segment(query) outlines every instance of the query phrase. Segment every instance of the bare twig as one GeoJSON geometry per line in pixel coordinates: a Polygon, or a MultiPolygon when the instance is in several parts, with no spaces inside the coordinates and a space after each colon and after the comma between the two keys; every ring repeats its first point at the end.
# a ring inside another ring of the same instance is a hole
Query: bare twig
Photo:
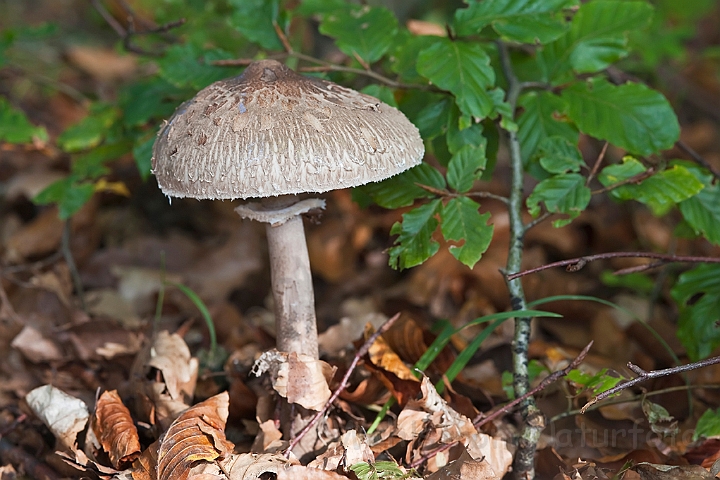
{"type": "Polygon", "coordinates": [[[496,200],[506,204],[508,203],[508,198],[488,192],[482,191],[477,192],[457,193],[451,192],[446,189],[441,189],[415,182],[415,185],[420,188],[441,197],[452,198],[464,197],[475,198],[488,198],[496,200]]]}
{"type": "Polygon", "coordinates": [[[576,368],[584,359],[588,353],[594,341],[590,341],[573,361],[564,368],[554,372],[546,377],[535,387],[522,396],[503,406],[491,414],[486,416],[481,416],[475,419],[473,423],[477,428],[509,412],[526,398],[535,394],[543,390],[556,381],[565,376],[572,370],[576,368]]]}
{"type": "Polygon", "coordinates": [[[602,147],[601,151],[596,160],[586,180],[585,186],[588,186],[598,171],[600,166],[604,159],[609,143],[605,142],[604,146],[602,147]]]}
{"type": "Polygon", "coordinates": [[[621,391],[651,379],[670,375],[689,371],[720,363],[720,356],[710,358],[687,364],[660,370],[646,371],[631,362],[627,364],[628,369],[635,373],[637,377],[617,385],[593,398],[581,409],[581,413],[585,413],[592,405],[621,391]]]}
{"type": "Polygon", "coordinates": [[[507,275],[508,280],[513,280],[520,277],[552,268],[561,267],[566,267],[568,271],[573,272],[579,271],[588,263],[597,260],[617,258],[647,258],[660,260],[663,263],[720,263],[720,258],[715,257],[687,256],[646,252],[610,252],[606,253],[586,256],[555,262],[512,274],[507,275]]]}
{"type": "Polygon", "coordinates": [[[689,155],[692,159],[694,161],[703,167],[709,170],[716,179],[720,179],[720,172],[711,164],[703,157],[699,154],[682,140],[678,140],[676,143],[677,147],[682,150],[689,155]]]}
{"type": "MultiPolygon", "coordinates": [[[[544,379],[535,387],[511,402],[501,407],[488,416],[480,415],[473,421],[473,425],[477,428],[509,412],[520,403],[543,390],[553,383],[569,373],[573,369],[577,367],[584,359],[592,346],[593,342],[591,341],[568,366],[551,374],[544,379]]],[[[458,444],[459,440],[442,445],[425,454],[411,463],[410,467],[415,468],[439,453],[447,450],[458,444]]]]}
{"type": "Polygon", "coordinates": [[[104,6],[99,0],[91,0],[92,5],[117,34],[122,40],[123,46],[127,51],[147,56],[162,56],[164,52],[160,51],[152,51],[146,50],[132,43],[133,36],[165,33],[184,24],[187,20],[181,19],[152,28],[141,31],[135,31],[135,24],[134,13],[126,2],[122,2],[123,7],[127,13],[127,19],[128,27],[126,30],[104,6]]]}
{"type": "Polygon", "coordinates": [[[619,182],[602,188],[597,190],[592,191],[592,195],[596,195],[609,192],[625,185],[632,184],[639,184],[644,180],[652,176],[656,173],[654,168],[650,167],[645,171],[634,176],[619,182]]]}
{"type": "MultiPolygon", "coordinates": [[[[314,67],[302,67],[297,70],[304,72],[326,72],[331,71],[355,74],[369,77],[392,88],[407,90],[411,89],[435,92],[440,93],[448,93],[432,85],[424,84],[408,84],[397,81],[384,76],[370,69],[362,69],[335,64],[291,50],[285,52],[268,56],[267,58],[279,60],[290,57],[318,65],[314,67]]],[[[256,60],[249,58],[242,58],[238,59],[229,59],[210,62],[212,65],[223,66],[246,66],[256,60]]],[[[286,48],[290,46],[289,43],[286,48]]]]}
{"type": "Polygon", "coordinates": [[[526,232],[532,228],[543,222],[554,215],[555,215],[555,212],[545,212],[538,217],[539,218],[534,219],[526,224],[524,228],[525,233],[526,232]]]}
{"type": "Polygon", "coordinates": [[[63,231],[61,246],[62,253],[67,265],[78,297],[83,311],[87,312],[87,308],[85,300],[83,284],[72,253],[71,246],[71,224],[70,220],[66,220],[63,231]]]}
{"type": "Polygon", "coordinates": [[[356,353],[347,371],[343,377],[339,385],[327,401],[322,409],[316,413],[310,421],[291,441],[284,453],[287,458],[290,454],[293,449],[324,415],[325,413],[339,396],[348,386],[350,377],[360,360],[368,351],[378,338],[390,328],[400,316],[400,312],[386,321],[377,331],[373,333],[356,353]]]}

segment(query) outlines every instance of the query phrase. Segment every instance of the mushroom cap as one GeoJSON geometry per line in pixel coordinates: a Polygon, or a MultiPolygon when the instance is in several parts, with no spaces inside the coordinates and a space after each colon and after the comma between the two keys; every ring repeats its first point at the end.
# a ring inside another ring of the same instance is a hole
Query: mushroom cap
{"type": "Polygon", "coordinates": [[[227,199],[275,196],[308,192],[321,192],[360,185],[388,178],[420,163],[424,153],[424,146],[418,130],[400,111],[375,98],[324,80],[302,76],[277,61],[264,60],[250,64],[242,75],[214,83],[180,106],[160,131],[153,147],[152,169],[162,190],[168,196],[204,199],[227,199]]]}

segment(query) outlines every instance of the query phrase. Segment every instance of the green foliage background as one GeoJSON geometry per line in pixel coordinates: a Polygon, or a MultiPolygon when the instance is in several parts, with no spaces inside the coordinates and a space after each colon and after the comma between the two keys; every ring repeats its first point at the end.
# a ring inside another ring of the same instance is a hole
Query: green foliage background
{"type": "MultiPolygon", "coordinates": [[[[477,181],[493,179],[500,146],[516,137],[526,174],[534,188],[526,194],[526,208],[533,217],[551,213],[556,227],[569,223],[587,208],[594,194],[588,179],[590,171],[578,147],[582,135],[609,143],[627,152],[622,162],[603,166],[596,178],[614,200],[644,203],[657,216],[675,212],[681,220],[678,231],[705,237],[711,244],[720,245],[720,188],[711,173],[699,165],[661,155],[675,144],[681,131],[673,108],[663,94],[640,81],[618,81],[613,71],[624,71],[653,85],[659,65],[682,65],[688,54],[684,43],[694,35],[694,23],[716,5],[714,1],[634,0],[471,0],[454,8],[419,1],[412,15],[445,26],[448,36],[416,35],[405,26],[405,8],[390,9],[380,1],[365,5],[343,0],[268,1],[264,0],[138,0],[131,3],[159,25],[183,18],[188,21],[168,34],[133,36],[134,45],[156,55],[139,56],[145,74],[124,84],[113,101],[92,100],[86,118],[51,139],[43,125],[32,124],[13,97],[0,98],[0,141],[19,144],[51,142],[72,158],[69,174],[36,197],[38,204],[58,204],[61,218],[70,218],[99,188],[99,181],[110,173],[113,160],[132,154],[142,179],[149,179],[151,150],[158,126],[183,101],[216,80],[241,73],[242,67],[220,66],[216,61],[274,56],[285,59],[290,66],[328,66],[327,58],[337,59],[336,67],[316,74],[365,91],[399,107],[418,127],[427,145],[427,163],[386,181],[356,189],[355,198],[364,205],[373,202],[387,208],[412,207],[392,229],[396,241],[390,250],[390,265],[402,269],[420,264],[440,250],[439,235],[449,242],[452,256],[472,269],[481,260],[494,233],[489,214],[483,210],[483,193],[476,190],[477,181]],[[286,52],[275,28],[285,33],[295,54],[286,52]],[[519,88],[508,92],[508,74],[518,78],[519,88]],[[310,62],[303,54],[318,56],[320,60],[310,62]],[[502,48],[509,52],[504,65],[502,48]]],[[[680,337],[693,360],[704,357],[720,344],[720,332],[714,324],[720,317],[720,269],[703,265],[681,274],[672,291],[679,309],[680,337]]],[[[68,34],[59,25],[10,25],[0,35],[0,68],[17,68],[28,49],[68,34]]],[[[95,29],[107,28],[98,13],[90,12],[95,29]]]]}

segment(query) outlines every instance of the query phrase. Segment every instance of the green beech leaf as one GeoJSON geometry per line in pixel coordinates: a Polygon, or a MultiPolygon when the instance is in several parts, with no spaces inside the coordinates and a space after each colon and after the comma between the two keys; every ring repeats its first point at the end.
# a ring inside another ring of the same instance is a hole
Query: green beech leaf
{"type": "Polygon", "coordinates": [[[716,410],[709,409],[704,412],[697,422],[696,428],[693,434],[693,442],[701,438],[711,438],[720,436],[720,408],[716,410]]]}
{"type": "Polygon", "coordinates": [[[467,115],[480,118],[488,116],[493,110],[494,102],[487,90],[493,87],[495,82],[494,70],[490,66],[490,59],[481,44],[438,38],[435,44],[419,53],[417,61],[417,71],[440,88],[452,92],[456,97],[457,104],[462,112],[467,115]]]}
{"type": "Polygon", "coordinates": [[[393,13],[384,7],[374,7],[364,6],[360,8],[348,5],[346,9],[333,11],[324,18],[319,27],[320,32],[336,39],[337,47],[351,58],[356,54],[369,63],[379,60],[391,47],[398,29],[398,22],[393,13]]]}
{"type": "Polygon", "coordinates": [[[687,350],[688,356],[693,362],[708,357],[714,349],[720,346],[720,329],[718,325],[720,318],[720,265],[709,264],[699,266],[682,274],[671,291],[672,296],[678,304],[680,313],[677,333],[678,337],[687,350]]]}
{"type": "Polygon", "coordinates": [[[627,33],[644,28],[652,19],[653,8],[646,1],[612,0],[594,0],[582,5],[574,17],[569,32],[539,52],[538,60],[545,73],[546,79],[556,84],[567,80],[567,75],[572,70],[578,73],[592,73],[603,69],[627,55],[627,33]]]}
{"type": "Polygon", "coordinates": [[[393,107],[398,108],[397,102],[394,96],[394,91],[390,88],[386,86],[376,84],[372,84],[365,87],[360,91],[363,93],[372,96],[393,107]]]}
{"type": "Polygon", "coordinates": [[[455,12],[454,27],[457,35],[471,35],[477,33],[489,24],[504,39],[524,43],[547,43],[563,35],[568,29],[570,24],[565,20],[566,12],[562,11],[578,4],[578,0],[495,0],[491,1],[472,2],[468,8],[459,10],[455,12]]]}
{"type": "Polygon", "coordinates": [[[489,248],[495,226],[487,224],[491,213],[480,214],[478,210],[480,205],[467,197],[458,197],[450,200],[442,209],[442,223],[441,228],[444,238],[449,241],[464,242],[459,246],[453,246],[449,248],[451,254],[462,263],[471,268],[479,261],[482,255],[489,248]]]}
{"type": "Polygon", "coordinates": [[[151,171],[152,149],[156,136],[152,135],[144,141],[141,140],[136,143],[132,150],[133,156],[140,175],[142,180],[146,180],[150,177],[151,171]]]}
{"type": "Polygon", "coordinates": [[[715,183],[712,175],[694,165],[686,165],[689,170],[704,184],[703,190],[696,195],[680,203],[679,208],[686,222],[694,231],[696,235],[701,234],[713,244],[720,245],[720,184],[715,183]]]}
{"type": "Polygon", "coordinates": [[[468,191],[472,188],[474,181],[479,179],[483,172],[487,163],[487,159],[484,145],[482,146],[466,145],[451,157],[449,164],[446,177],[449,186],[458,192],[463,193],[468,191]]]}
{"type": "Polygon", "coordinates": [[[436,199],[402,215],[402,221],[394,224],[390,233],[398,236],[393,247],[389,249],[389,262],[391,267],[397,269],[404,269],[421,264],[437,252],[439,248],[439,243],[431,238],[439,223],[436,216],[442,204],[440,199],[436,199]]]}
{"type": "Polygon", "coordinates": [[[173,95],[179,95],[181,91],[171,84],[161,78],[155,78],[151,80],[131,84],[122,90],[120,104],[123,111],[123,124],[128,127],[143,125],[153,118],[166,118],[171,116],[177,104],[170,99],[173,95]]]}
{"type": "Polygon", "coordinates": [[[230,18],[230,25],[235,28],[246,38],[252,42],[258,44],[262,47],[269,50],[281,50],[283,46],[278,37],[273,25],[273,21],[278,21],[279,7],[279,0],[229,0],[234,10],[230,18]]]}
{"type": "MultiPolygon", "coordinates": [[[[615,188],[610,192],[613,197],[623,200],[635,200],[645,204],[657,215],[662,215],[677,204],[698,194],[704,187],[703,183],[699,180],[685,167],[678,165],[674,165],[669,168],[655,174],[639,183],[631,183],[615,188]]],[[[608,175],[604,174],[600,178],[601,183],[606,181],[608,175]]]]}
{"type": "Polygon", "coordinates": [[[598,180],[606,187],[622,182],[637,176],[645,172],[647,169],[641,162],[634,158],[626,155],[621,163],[609,165],[603,168],[598,175],[598,180]]]}
{"type": "Polygon", "coordinates": [[[190,87],[195,90],[199,90],[216,81],[232,76],[232,70],[224,67],[212,65],[211,61],[235,58],[232,54],[226,51],[217,49],[204,52],[192,44],[174,45],[168,48],[164,56],[158,62],[161,77],[176,87],[190,87]]]}
{"type": "Polygon", "coordinates": [[[585,184],[585,177],[576,173],[569,173],[554,176],[542,181],[537,185],[526,201],[530,212],[534,217],[540,213],[540,202],[544,203],[548,212],[567,214],[570,218],[553,221],[553,225],[559,227],[567,224],[579,215],[588,206],[591,196],[591,191],[585,184]]]}
{"type": "Polygon", "coordinates": [[[371,183],[357,188],[368,195],[379,205],[386,208],[397,208],[410,205],[418,198],[431,197],[435,195],[417,186],[417,184],[426,185],[438,189],[446,188],[445,179],[439,171],[425,162],[400,174],[378,183],[371,183]]]}
{"type": "Polygon", "coordinates": [[[68,128],[59,136],[57,141],[59,146],[66,152],[74,152],[88,149],[99,145],[103,140],[108,132],[120,115],[120,110],[109,105],[100,104],[96,104],[91,107],[90,114],[78,123],[68,128]]]}
{"type": "Polygon", "coordinates": [[[0,141],[5,141],[11,143],[31,143],[35,137],[43,141],[48,141],[48,134],[44,127],[37,127],[32,124],[23,112],[17,109],[13,108],[5,98],[0,97],[0,141]]]}
{"type": "Polygon", "coordinates": [[[541,166],[548,172],[558,174],[569,172],[578,172],[583,163],[583,159],[581,153],[575,144],[560,136],[551,136],[542,140],[539,146],[540,162],[541,166]]]}
{"type": "Polygon", "coordinates": [[[629,83],[617,86],[599,78],[593,78],[586,82],[575,83],[563,91],[562,97],[567,103],[567,114],[583,132],[596,138],[606,140],[615,145],[637,154],[648,155],[672,147],[679,137],[679,125],[673,109],[662,94],[641,84],[629,83]]]}
{"type": "Polygon", "coordinates": [[[74,160],[71,169],[72,176],[82,179],[94,179],[109,173],[109,169],[105,165],[106,162],[116,160],[131,151],[132,142],[129,140],[124,139],[117,142],[104,144],[95,148],[88,152],[78,156],[74,160]]]}
{"type": "Polygon", "coordinates": [[[549,92],[528,92],[520,97],[518,104],[524,109],[518,118],[518,139],[520,143],[523,161],[527,162],[532,158],[543,139],[552,136],[558,136],[575,145],[578,143],[579,134],[571,124],[557,120],[558,114],[564,112],[567,107],[563,99],[549,92]]]}
{"type": "Polygon", "coordinates": [[[431,46],[436,42],[438,37],[434,36],[422,35],[417,36],[411,34],[405,30],[401,30],[398,34],[395,40],[395,46],[391,53],[391,70],[396,73],[405,81],[411,83],[419,83],[425,80],[417,71],[417,59],[419,52],[431,46]]]}
{"type": "Polygon", "coordinates": [[[42,191],[33,199],[35,203],[42,204],[56,203],[58,206],[59,216],[63,221],[69,218],[87,203],[95,191],[94,184],[91,182],[78,183],[74,177],[67,177],[51,184],[42,191]]]}
{"type": "Polygon", "coordinates": [[[487,140],[484,134],[483,124],[477,123],[472,123],[472,119],[462,115],[457,105],[454,103],[451,107],[448,118],[446,140],[447,146],[450,153],[455,154],[464,147],[468,145],[485,148],[487,140]],[[460,125],[466,121],[470,121],[470,125],[460,125]]]}

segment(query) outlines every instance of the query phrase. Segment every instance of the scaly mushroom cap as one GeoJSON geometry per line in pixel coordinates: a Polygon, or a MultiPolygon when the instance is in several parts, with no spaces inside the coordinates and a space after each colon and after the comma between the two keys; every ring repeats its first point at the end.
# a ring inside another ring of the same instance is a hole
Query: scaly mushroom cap
{"type": "Polygon", "coordinates": [[[214,83],[180,106],[160,131],[153,148],[153,171],[163,192],[169,196],[205,199],[227,199],[274,196],[307,192],[321,192],[355,186],[388,178],[420,163],[424,152],[424,145],[417,129],[400,111],[372,97],[324,80],[301,76],[277,61],[263,60],[250,64],[241,76],[214,83]]]}

